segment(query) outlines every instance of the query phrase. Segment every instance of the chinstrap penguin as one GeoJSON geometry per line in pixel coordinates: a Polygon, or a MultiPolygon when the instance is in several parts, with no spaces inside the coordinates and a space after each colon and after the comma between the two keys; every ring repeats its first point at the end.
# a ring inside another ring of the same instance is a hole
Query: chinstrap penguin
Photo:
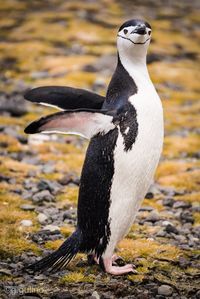
{"type": "Polygon", "coordinates": [[[55,106],[62,111],[42,118],[28,125],[25,130],[26,134],[43,133],[54,133],[77,134],[90,139],[81,175],[78,203],[77,227],[75,232],[52,254],[29,266],[33,271],[39,271],[48,268],[55,270],[63,268],[79,251],[92,255],[95,261],[108,273],[118,275],[135,271],[133,265],[129,264],[120,267],[115,264],[116,256],[114,252],[116,245],[125,236],[133,222],[143,199],[152,181],[161,153],[163,141],[163,114],[161,102],[149,76],[146,63],[147,50],[151,39],[151,25],[141,20],[131,20],[124,23],[119,29],[117,37],[118,63],[107,90],[106,98],[85,90],[68,87],[49,86],[36,88],[27,92],[24,97],[29,101],[51,106],[55,106]]]}

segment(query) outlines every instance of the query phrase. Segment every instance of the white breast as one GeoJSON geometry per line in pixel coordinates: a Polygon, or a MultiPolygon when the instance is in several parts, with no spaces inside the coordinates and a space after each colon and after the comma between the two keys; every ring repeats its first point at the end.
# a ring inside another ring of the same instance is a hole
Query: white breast
{"type": "Polygon", "coordinates": [[[151,81],[141,76],[137,81],[135,80],[138,87],[138,92],[129,99],[130,103],[135,107],[137,113],[138,131],[138,135],[134,144],[131,150],[126,152],[124,150],[123,138],[120,132],[120,130],[114,154],[114,169],[115,167],[111,191],[111,202],[109,214],[111,233],[111,243],[122,239],[133,222],[142,200],[147,192],[149,187],[152,182],[155,171],[158,164],[162,148],[163,140],[163,115],[161,102],[151,81]]]}

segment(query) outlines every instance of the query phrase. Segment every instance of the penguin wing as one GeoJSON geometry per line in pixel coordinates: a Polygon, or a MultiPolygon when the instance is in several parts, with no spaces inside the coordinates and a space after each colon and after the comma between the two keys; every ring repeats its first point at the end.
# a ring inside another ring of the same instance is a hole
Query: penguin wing
{"type": "Polygon", "coordinates": [[[83,89],[79,89],[70,87],[58,86],[44,86],[42,87],[35,88],[26,92],[24,96],[25,99],[32,102],[55,107],[63,110],[87,108],[90,109],[101,109],[102,106],[105,99],[106,98],[97,94],[83,89]]]}
{"type": "Polygon", "coordinates": [[[24,132],[28,134],[43,133],[55,133],[72,134],[79,135],[88,139],[99,133],[104,134],[111,130],[115,128],[115,126],[112,122],[113,120],[113,116],[105,114],[105,111],[92,110],[82,109],[83,110],[64,111],[52,114],[35,121],[30,124],[25,128],[24,132]]]}

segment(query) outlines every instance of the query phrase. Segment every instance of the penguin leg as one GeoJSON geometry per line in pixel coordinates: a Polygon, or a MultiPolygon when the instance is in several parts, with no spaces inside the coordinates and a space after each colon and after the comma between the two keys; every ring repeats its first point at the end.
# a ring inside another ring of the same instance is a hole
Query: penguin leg
{"type": "MultiPolygon", "coordinates": [[[[94,253],[92,254],[88,254],[87,259],[88,259],[88,263],[91,265],[95,264],[99,264],[100,262],[98,257],[97,259],[97,257],[94,253]]],[[[118,256],[115,254],[113,254],[112,257],[112,263],[113,265],[117,265],[116,261],[117,262],[119,260],[123,260],[122,257],[118,256]]]]}
{"type": "Polygon", "coordinates": [[[106,257],[107,258],[102,258],[101,264],[103,267],[105,272],[106,272],[113,275],[119,275],[126,274],[131,272],[136,274],[138,272],[134,269],[134,265],[132,264],[127,264],[124,266],[116,266],[112,265],[112,258],[106,257]]]}
{"type": "Polygon", "coordinates": [[[126,274],[131,272],[136,274],[137,272],[134,268],[136,267],[132,264],[127,264],[123,266],[113,265],[113,260],[117,261],[117,255],[113,254],[116,246],[118,242],[116,239],[111,237],[110,241],[105,251],[101,257],[100,258],[100,263],[99,263],[102,269],[109,274],[118,275],[126,274]]]}

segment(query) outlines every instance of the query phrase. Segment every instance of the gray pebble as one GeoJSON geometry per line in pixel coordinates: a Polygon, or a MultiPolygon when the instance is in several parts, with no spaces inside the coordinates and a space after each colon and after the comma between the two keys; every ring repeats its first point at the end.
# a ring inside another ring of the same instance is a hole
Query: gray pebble
{"type": "Polygon", "coordinates": [[[32,198],[33,202],[38,203],[45,201],[50,202],[54,200],[54,196],[48,191],[50,190],[44,190],[39,192],[35,194],[34,194],[32,198]]]}
{"type": "Polygon", "coordinates": [[[35,206],[28,204],[24,204],[20,206],[21,209],[27,211],[31,211],[35,210],[35,206]]]}
{"type": "Polygon", "coordinates": [[[161,218],[157,211],[152,211],[152,213],[151,211],[146,219],[146,221],[149,221],[154,223],[155,222],[161,220],[161,218]]]}
{"type": "Polygon", "coordinates": [[[186,208],[190,208],[191,206],[191,204],[187,202],[181,201],[177,201],[173,204],[173,208],[177,209],[180,208],[185,209],[186,208]]]}
{"type": "Polygon", "coordinates": [[[37,219],[40,224],[44,224],[48,218],[44,213],[39,213],[37,217],[37,219]]]}
{"type": "Polygon", "coordinates": [[[173,290],[171,286],[167,285],[161,285],[158,289],[158,293],[159,295],[170,296],[173,292],[173,290]]]}
{"type": "Polygon", "coordinates": [[[174,199],[170,197],[166,197],[168,198],[164,198],[163,201],[163,205],[165,206],[172,207],[174,203],[174,199]]]}
{"type": "Polygon", "coordinates": [[[58,226],[54,225],[47,225],[42,229],[45,230],[49,230],[51,232],[60,231],[60,228],[58,226]]]}

